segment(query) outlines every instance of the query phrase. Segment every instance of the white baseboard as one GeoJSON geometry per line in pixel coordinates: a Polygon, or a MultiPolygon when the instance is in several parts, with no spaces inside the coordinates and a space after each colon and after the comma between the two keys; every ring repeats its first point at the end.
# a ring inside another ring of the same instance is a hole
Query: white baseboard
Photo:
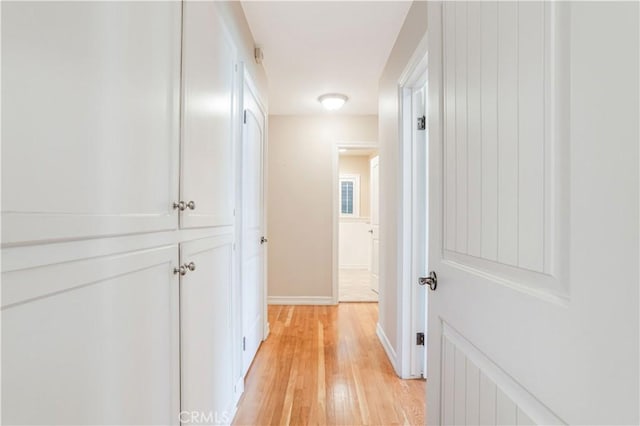
{"type": "Polygon", "coordinates": [[[241,397],[244,392],[244,377],[240,377],[240,379],[239,379],[234,387],[234,405],[237,407],[239,401],[241,397]]]}
{"type": "Polygon", "coordinates": [[[270,333],[270,323],[268,322],[265,323],[264,332],[263,341],[265,341],[268,337],[270,333]]]}
{"type": "Polygon", "coordinates": [[[339,265],[339,269],[352,270],[369,270],[369,265],[367,264],[363,264],[357,265],[359,264],[354,265],[352,264],[350,265],[339,265]]]}
{"type": "Polygon", "coordinates": [[[267,301],[269,305],[333,305],[335,304],[331,296],[309,296],[311,297],[303,296],[269,296],[267,301]]]}
{"type": "Polygon", "coordinates": [[[376,333],[394,369],[394,371],[398,372],[397,363],[397,356],[384,331],[379,323],[378,323],[376,327],[376,333]]]}

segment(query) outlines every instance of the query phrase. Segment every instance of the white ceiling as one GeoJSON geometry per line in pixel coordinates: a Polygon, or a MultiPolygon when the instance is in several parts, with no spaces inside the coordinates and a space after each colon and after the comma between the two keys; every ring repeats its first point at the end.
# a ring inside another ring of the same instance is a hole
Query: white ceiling
{"type": "Polygon", "coordinates": [[[316,114],[325,112],[316,98],[324,93],[337,92],[348,96],[349,100],[338,114],[377,114],[378,80],[411,4],[409,1],[327,1],[302,2],[293,1],[243,1],[242,5],[256,44],[263,48],[264,56],[263,62],[269,83],[269,114],[316,114]]]}

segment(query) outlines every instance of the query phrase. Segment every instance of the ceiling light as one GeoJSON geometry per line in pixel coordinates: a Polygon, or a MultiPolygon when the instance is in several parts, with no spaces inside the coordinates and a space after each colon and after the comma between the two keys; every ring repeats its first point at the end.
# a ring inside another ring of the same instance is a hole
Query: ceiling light
{"type": "Polygon", "coordinates": [[[347,95],[339,94],[324,94],[317,99],[322,104],[325,109],[330,110],[337,110],[341,108],[348,99],[347,95]]]}

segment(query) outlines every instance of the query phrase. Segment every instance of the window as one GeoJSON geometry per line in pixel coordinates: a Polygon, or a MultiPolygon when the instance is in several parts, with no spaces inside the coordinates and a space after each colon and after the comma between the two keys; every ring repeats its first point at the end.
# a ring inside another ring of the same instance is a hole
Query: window
{"type": "Polygon", "coordinates": [[[340,211],[340,216],[346,216],[359,217],[359,175],[341,175],[339,179],[339,189],[340,211]]]}

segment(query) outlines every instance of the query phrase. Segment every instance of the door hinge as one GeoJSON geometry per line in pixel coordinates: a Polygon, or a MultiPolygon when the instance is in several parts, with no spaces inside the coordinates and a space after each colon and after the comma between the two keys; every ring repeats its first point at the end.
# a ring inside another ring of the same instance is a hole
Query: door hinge
{"type": "Polygon", "coordinates": [[[246,337],[243,337],[242,344],[242,350],[245,351],[246,351],[246,337]]]}
{"type": "Polygon", "coordinates": [[[246,124],[247,122],[247,112],[246,108],[243,112],[243,123],[246,124]]]}
{"type": "Polygon", "coordinates": [[[417,130],[425,130],[426,128],[426,117],[424,116],[417,118],[417,130]]]}
{"type": "Polygon", "coordinates": [[[424,346],[425,344],[425,340],[424,342],[425,337],[423,332],[418,332],[416,336],[416,345],[420,345],[424,346]]]}

